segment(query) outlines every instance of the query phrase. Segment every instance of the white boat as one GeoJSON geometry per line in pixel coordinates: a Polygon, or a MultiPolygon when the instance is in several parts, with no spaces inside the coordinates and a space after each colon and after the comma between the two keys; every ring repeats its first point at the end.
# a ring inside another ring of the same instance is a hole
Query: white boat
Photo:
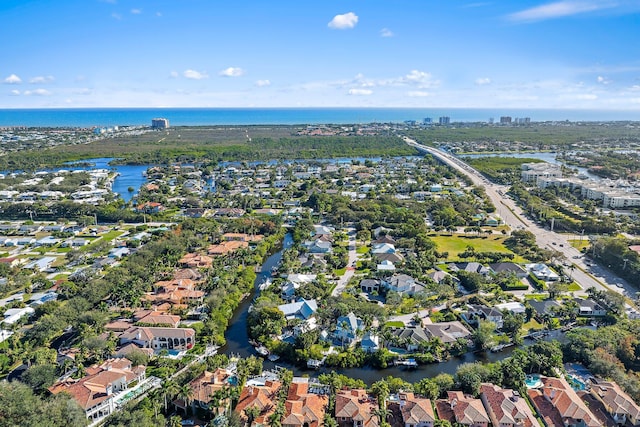
{"type": "Polygon", "coordinates": [[[264,290],[268,288],[272,283],[271,279],[269,278],[268,278],[264,281],[258,286],[259,290],[263,291],[264,290]]]}
{"type": "Polygon", "coordinates": [[[266,356],[269,355],[269,350],[264,346],[258,346],[260,347],[256,347],[255,349],[258,354],[262,356],[266,356]]]}

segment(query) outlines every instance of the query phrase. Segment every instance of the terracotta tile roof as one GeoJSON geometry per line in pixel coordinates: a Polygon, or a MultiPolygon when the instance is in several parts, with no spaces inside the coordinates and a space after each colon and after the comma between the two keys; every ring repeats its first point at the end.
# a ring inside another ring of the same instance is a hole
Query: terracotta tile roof
{"type": "Polygon", "coordinates": [[[582,419],[587,427],[598,427],[600,424],[595,417],[576,393],[569,385],[564,378],[543,377],[543,375],[540,379],[543,385],[540,389],[534,390],[530,390],[527,392],[537,406],[541,402],[540,395],[550,403],[551,409],[546,405],[542,405],[538,410],[544,418],[552,419],[555,423],[558,419],[570,421],[582,419]]]}
{"type": "Polygon", "coordinates": [[[126,384],[143,375],[146,367],[142,366],[132,367],[131,362],[126,359],[110,359],[98,366],[93,366],[87,369],[87,375],[83,378],[75,382],[66,382],[58,383],[48,389],[51,393],[57,394],[63,391],[71,395],[82,408],[86,410],[106,400],[111,398],[113,384],[117,382],[123,382],[126,384]]]}
{"type": "Polygon", "coordinates": [[[151,312],[138,319],[138,322],[145,324],[160,325],[169,325],[172,327],[177,327],[180,321],[180,316],[167,314],[167,313],[156,311],[151,312]]]}
{"type": "Polygon", "coordinates": [[[378,406],[376,400],[368,395],[365,390],[359,389],[342,390],[337,393],[335,407],[335,416],[341,423],[343,418],[348,422],[358,421],[362,427],[378,427],[378,417],[374,415],[375,411],[378,406]]]}
{"type": "Polygon", "coordinates": [[[308,392],[308,383],[297,383],[295,382],[290,385],[287,399],[285,402],[285,412],[283,426],[297,426],[302,427],[305,422],[310,427],[319,427],[322,423],[328,401],[328,396],[308,392]]]}
{"type": "Polygon", "coordinates": [[[183,256],[178,262],[183,265],[194,268],[207,268],[211,267],[212,263],[212,258],[207,256],[193,253],[190,253],[183,256]]]}
{"type": "Polygon", "coordinates": [[[510,389],[502,389],[492,384],[485,383],[480,386],[480,393],[484,404],[494,426],[495,425],[507,425],[511,424],[526,427],[538,427],[538,424],[534,416],[525,399],[520,397],[517,393],[510,389]]]}
{"type": "Polygon", "coordinates": [[[241,242],[259,241],[265,237],[262,235],[251,235],[243,233],[226,233],[222,235],[222,240],[229,241],[243,241],[241,242]]]}
{"type": "Polygon", "coordinates": [[[240,241],[232,240],[230,241],[225,241],[218,244],[209,246],[208,250],[208,254],[213,256],[218,255],[223,255],[234,251],[241,248],[246,248],[250,245],[245,241],[240,241]]]}
{"type": "Polygon", "coordinates": [[[256,406],[260,411],[260,415],[254,420],[254,424],[265,424],[269,416],[275,411],[277,402],[277,393],[282,384],[277,381],[267,381],[264,386],[245,386],[243,389],[234,411],[239,415],[244,424],[248,421],[245,412],[246,408],[256,406]]]}

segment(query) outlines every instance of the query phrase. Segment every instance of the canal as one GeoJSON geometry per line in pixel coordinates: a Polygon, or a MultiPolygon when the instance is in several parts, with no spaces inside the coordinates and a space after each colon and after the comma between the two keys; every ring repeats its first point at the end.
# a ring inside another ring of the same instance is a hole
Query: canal
{"type": "MultiPolygon", "coordinates": [[[[478,353],[467,353],[460,357],[452,358],[444,362],[422,365],[415,369],[410,369],[394,366],[384,369],[375,369],[371,367],[355,368],[333,368],[323,367],[317,370],[304,369],[282,362],[271,362],[265,359],[264,364],[264,369],[272,369],[278,366],[292,370],[296,376],[316,376],[322,373],[336,372],[352,378],[360,379],[369,384],[389,376],[399,377],[409,382],[416,382],[426,377],[433,377],[441,373],[454,374],[458,366],[463,363],[481,362],[486,363],[499,361],[511,355],[515,347],[511,347],[497,353],[486,352],[478,353]]],[[[283,242],[282,249],[270,256],[263,265],[255,281],[253,291],[238,307],[231,318],[229,326],[225,334],[226,344],[219,349],[219,353],[244,357],[257,354],[254,348],[249,342],[247,323],[248,310],[254,299],[258,296],[260,291],[258,287],[264,280],[271,277],[272,268],[279,263],[285,250],[292,246],[293,240],[291,234],[286,234],[283,242]]],[[[546,339],[556,339],[562,342],[564,335],[559,331],[553,331],[546,339]]],[[[530,340],[525,340],[526,346],[534,343],[530,340]]]]}

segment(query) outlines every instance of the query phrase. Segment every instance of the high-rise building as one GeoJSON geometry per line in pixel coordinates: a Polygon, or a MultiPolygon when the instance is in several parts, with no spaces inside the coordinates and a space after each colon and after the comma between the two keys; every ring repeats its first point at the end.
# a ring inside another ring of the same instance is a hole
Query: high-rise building
{"type": "Polygon", "coordinates": [[[164,118],[153,118],[152,121],[151,127],[154,129],[165,129],[169,128],[169,123],[168,119],[164,118]]]}
{"type": "Polygon", "coordinates": [[[428,117],[423,119],[423,124],[427,125],[431,125],[433,123],[433,119],[430,117],[428,117]]]}
{"type": "Polygon", "coordinates": [[[500,119],[500,124],[511,124],[512,122],[512,117],[510,116],[501,116],[500,119]]]}
{"type": "Polygon", "coordinates": [[[439,124],[442,125],[449,125],[450,123],[450,117],[446,116],[441,116],[443,117],[439,117],[439,124]]]}

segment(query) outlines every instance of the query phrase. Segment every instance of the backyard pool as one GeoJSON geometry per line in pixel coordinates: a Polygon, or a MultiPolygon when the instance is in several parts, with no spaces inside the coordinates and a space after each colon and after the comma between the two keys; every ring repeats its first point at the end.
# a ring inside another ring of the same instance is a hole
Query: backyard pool
{"type": "Polygon", "coordinates": [[[540,379],[540,375],[538,374],[532,374],[526,376],[525,383],[527,388],[538,388],[542,386],[542,383],[540,379]]]}

